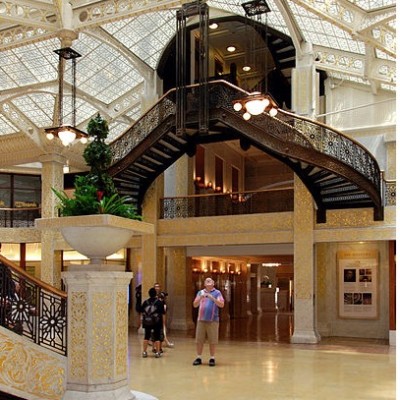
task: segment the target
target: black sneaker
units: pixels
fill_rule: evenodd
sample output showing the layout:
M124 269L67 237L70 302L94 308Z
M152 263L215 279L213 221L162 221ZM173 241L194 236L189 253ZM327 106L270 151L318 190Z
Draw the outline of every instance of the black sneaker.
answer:
M202 362L201 358L196 358L193 363L194 366L201 365L202 363Z
M215 359L211 358L209 361L209 365L210 367L214 367L216 364Z

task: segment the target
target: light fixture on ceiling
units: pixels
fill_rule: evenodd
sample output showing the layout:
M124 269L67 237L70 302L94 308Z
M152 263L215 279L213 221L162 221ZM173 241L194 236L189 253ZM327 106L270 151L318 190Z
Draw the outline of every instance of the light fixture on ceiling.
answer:
M57 106L58 126L55 127L45 128L46 137L48 140L52 140L56 137L58 137L64 146L70 146L77 138L83 143L87 143L88 139L87 134L76 128L76 59L82 56L70 47L60 49L53 51L59 56L58 75L58 99ZM64 101L64 77L65 61L70 59L72 63L71 71L72 75L71 92L71 125L64 124L64 107L63 109Z
M236 51L236 47L234 45L231 45L227 46L226 50L231 53L235 52Z
M211 23L209 26L210 29L214 30L218 28L219 27L218 23L214 22L215 23Z
M254 91L250 93L243 98L238 99L233 102L233 107L235 111L240 112L244 111L243 116L244 120L249 120L252 115L255 116L267 112L270 116L275 117L278 112L278 106L271 96L267 94L267 83L268 75L267 77L268 67L267 63L268 57L268 47L265 53L265 64L264 69L266 74L265 79L265 94L261 93L261 91ZM261 15L265 13L265 26L267 30L267 13L271 11L265 0L252 0L242 4L247 16L250 17L257 16L259 19L259 26L261 23ZM242 69L246 72L250 71L251 67L247 64ZM250 49L250 55L255 58L255 48ZM266 31L265 36L265 40L268 44L268 36ZM255 46L255 40L253 40L253 46ZM254 30L256 32L255 27Z

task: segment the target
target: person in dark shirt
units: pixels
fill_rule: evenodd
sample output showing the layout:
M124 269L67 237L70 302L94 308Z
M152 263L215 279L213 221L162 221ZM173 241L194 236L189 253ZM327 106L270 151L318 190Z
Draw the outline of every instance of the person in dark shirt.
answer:
M161 333L163 329L163 317L165 313L164 306L162 302L157 298L157 293L155 287L149 289L149 298L143 302L141 309L142 319L142 325L145 331L143 343L143 350L142 357L145 358L147 357L147 348L150 340L153 335L155 351L155 357L158 358L161 356L160 348L161 350Z

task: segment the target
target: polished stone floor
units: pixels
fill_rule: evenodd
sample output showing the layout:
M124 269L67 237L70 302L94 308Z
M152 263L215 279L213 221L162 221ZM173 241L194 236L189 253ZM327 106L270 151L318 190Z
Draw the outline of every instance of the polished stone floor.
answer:
M150 394L160 400L198 400L207 398L245 400L279 399L288 400L344 400L396 399L395 349L382 340L363 340L351 338L335 338L325 339L315 345L289 344L289 337L292 330L292 314L270 314L254 318L233 320L228 323L221 324L220 343L217 350L217 367L208 367L208 346L203 353L203 366L191 366L196 354L195 350L194 333L169 332L169 340L174 343L174 348L165 348L164 356L158 359L151 354L146 360L141 357L141 346L143 335L135 330L131 331L129 339L130 382L132 390Z

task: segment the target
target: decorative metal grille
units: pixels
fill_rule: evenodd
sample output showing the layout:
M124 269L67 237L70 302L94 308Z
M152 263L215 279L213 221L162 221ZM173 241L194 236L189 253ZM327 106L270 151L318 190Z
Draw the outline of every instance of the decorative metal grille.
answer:
M272 191L260 191L224 194L204 195L196 195L185 197L164 198L160 199L160 219L188 218L193 217L212 216L235 215L260 213L293 211L294 203L293 188L287 189L275 189Z
M40 218L41 212L41 208L0 208L0 227L5 228L33 227L36 218Z
M61 354L66 355L67 351L67 338L66 333L67 317L66 313L67 307L66 296L60 296L41 286L27 276L27 274L22 274L1 260L0 261L0 325L30 339L35 343Z
M384 181L384 188L385 202L385 206L395 206L396 204L396 182L394 181Z

